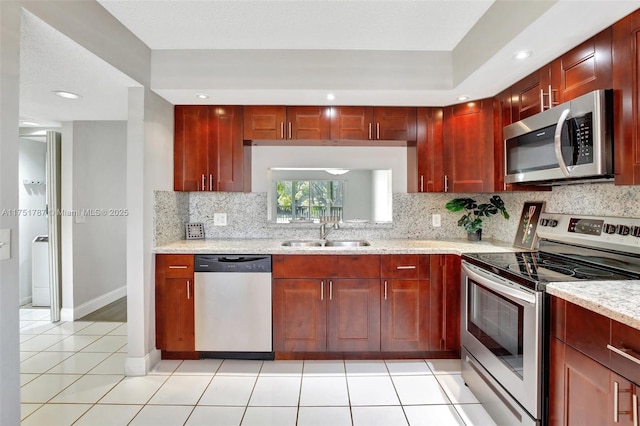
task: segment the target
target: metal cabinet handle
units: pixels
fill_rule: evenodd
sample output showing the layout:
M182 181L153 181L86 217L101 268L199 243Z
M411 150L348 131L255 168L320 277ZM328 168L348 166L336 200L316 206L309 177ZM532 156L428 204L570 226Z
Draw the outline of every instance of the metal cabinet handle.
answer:
M321 281L321 300L324 300L324 281Z
M448 175L444 175L444 191L445 193L448 192Z
M202 174L202 183L201 181L202 185L201 190L204 191L206 190L206 181L205 174Z
M384 300L387 300L388 298L388 283L385 279L384 284Z
M422 174L420 177L420 192L424 192L424 177Z
M191 281L187 280L186 285L187 295L187 299L191 299L191 297L190 282Z
M541 87L540 92L540 111L544 111L545 110L544 101L544 91Z
M553 92L556 90L553 90L551 85L548 86L549 100L549 108L550 110L553 106L558 105L558 102L554 102L553 99Z
M292 139L292 122L289 122L288 125L288 139Z
M632 409L633 417L633 425L635 426L639 426L638 411L638 395L633 393L632 397L632 401L633 405Z
M613 419L614 423L618 423L619 419L619 384L616 380L616 382L614 382L613 401Z
M167 268L172 269L187 269L188 267L189 266L181 265L171 265Z
M332 300L332 290L333 284L331 280L329 282L329 300Z
M378 123L380 122L376 123L376 139L379 140L380 138L380 123Z
M214 190L213 179L213 174L209 174L209 190L212 191Z
M630 354L635 354L635 352L631 349L624 348L620 349L613 346L609 344L607 344L607 349L619 355L624 357L633 362L640 364L640 358L638 358Z
M368 139L371 140L372 140L372 125L371 121L368 125Z
M416 269L416 266L414 265L408 265L404 266L397 266L396 269L401 270L409 270Z

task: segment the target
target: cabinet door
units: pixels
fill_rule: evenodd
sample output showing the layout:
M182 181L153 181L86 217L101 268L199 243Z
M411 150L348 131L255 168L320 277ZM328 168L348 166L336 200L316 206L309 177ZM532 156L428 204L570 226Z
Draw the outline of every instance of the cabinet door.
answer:
M311 140L327 140L331 139L331 111L330 107L303 106L286 108L287 120L287 127L286 131L288 139Z
M165 344L161 349L174 352L187 351L195 351L194 294L193 279L177 278L167 278L164 283L164 301L161 312L156 312L162 316L164 322Z
M332 108L331 129L331 138L334 140L372 140L374 135L373 130L373 107L353 106L342 106Z
M429 280L403 280L383 279L381 310L381 351L424 351L429 350L429 308L430 302L429 298L430 286Z
M445 192L480 192L493 191L494 163L493 112L493 99L487 99L444 108L444 155L445 177Z
M560 86L557 91L558 97L557 102L566 102L577 97L598 89L608 89L612 87L612 28L607 29L564 54L559 59L557 66L560 75L558 79ZM557 68L552 68L553 73Z
M328 322L328 331L327 340L328 350L341 352L352 351L380 351L380 279L341 279L329 281Z
M318 352L327 350L326 315L326 300L328 296L328 282L317 279L273 279L273 345L276 352Z
M443 112L442 108L417 108L417 139L416 146L418 182L417 183L417 192L443 192L444 188L444 179L443 158L444 154L443 125Z
M232 106L211 106L210 111L209 142L210 146L208 172L209 190L242 192L244 188L243 150L244 150L242 133L243 121L242 107Z
M175 121L174 132L174 191L199 191L207 189L207 166L209 145L208 140L208 106L178 105L174 108Z
M616 185L640 185L640 128L637 124L640 120L640 9L619 21L613 27L613 54L615 61L613 69L615 145L614 149L615 181Z
M551 341L549 407L549 425L606 425L613 424L613 391L610 384L611 376L610 370L595 361L552 337Z
M429 310L430 314L429 327L429 342L430 350L435 351L439 350L460 353L460 295L461 283L460 272L461 264L460 257L456 255L430 255L431 267L430 292L429 298L430 304Z
M282 106L244 106L244 139L249 140L279 140L286 139L286 107Z
M542 106L546 99L542 99L542 92L548 90L542 88L541 78L541 74L547 73L546 81L549 81L549 67L546 67L531 74L511 86L511 122L515 122L531 116L542 111Z
M374 132L376 140L391 140L412 141L416 141L417 109L414 107L374 107L374 117L375 127Z

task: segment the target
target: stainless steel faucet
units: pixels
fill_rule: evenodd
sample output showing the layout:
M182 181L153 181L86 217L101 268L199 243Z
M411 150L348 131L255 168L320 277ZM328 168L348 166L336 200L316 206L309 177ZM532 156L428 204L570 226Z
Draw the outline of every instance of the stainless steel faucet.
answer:
M327 235L334 229L339 229L339 223L337 222L323 222L320 227L320 238L321 240L326 239ZM327 229L327 225L331 225L332 226L328 228L330 229Z

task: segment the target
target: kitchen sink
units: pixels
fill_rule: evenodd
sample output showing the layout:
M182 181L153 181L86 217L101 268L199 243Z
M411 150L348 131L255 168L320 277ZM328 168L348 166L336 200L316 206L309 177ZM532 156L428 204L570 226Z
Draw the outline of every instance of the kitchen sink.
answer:
M322 241L304 240L289 240L291 241L286 241L281 244L282 246L291 247L319 247L323 246L323 242Z
M325 247L353 247L370 246L370 242L363 240L329 240L325 242Z
M355 247L370 246L369 242L365 240L298 240L289 240L284 242L280 245L287 247Z

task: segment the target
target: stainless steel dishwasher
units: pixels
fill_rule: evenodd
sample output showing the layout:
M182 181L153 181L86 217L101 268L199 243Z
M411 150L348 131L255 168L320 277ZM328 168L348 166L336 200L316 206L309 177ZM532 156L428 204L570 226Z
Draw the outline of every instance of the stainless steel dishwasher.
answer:
M195 348L203 358L218 357L256 359L273 359L272 342L272 326L271 255L195 255Z

